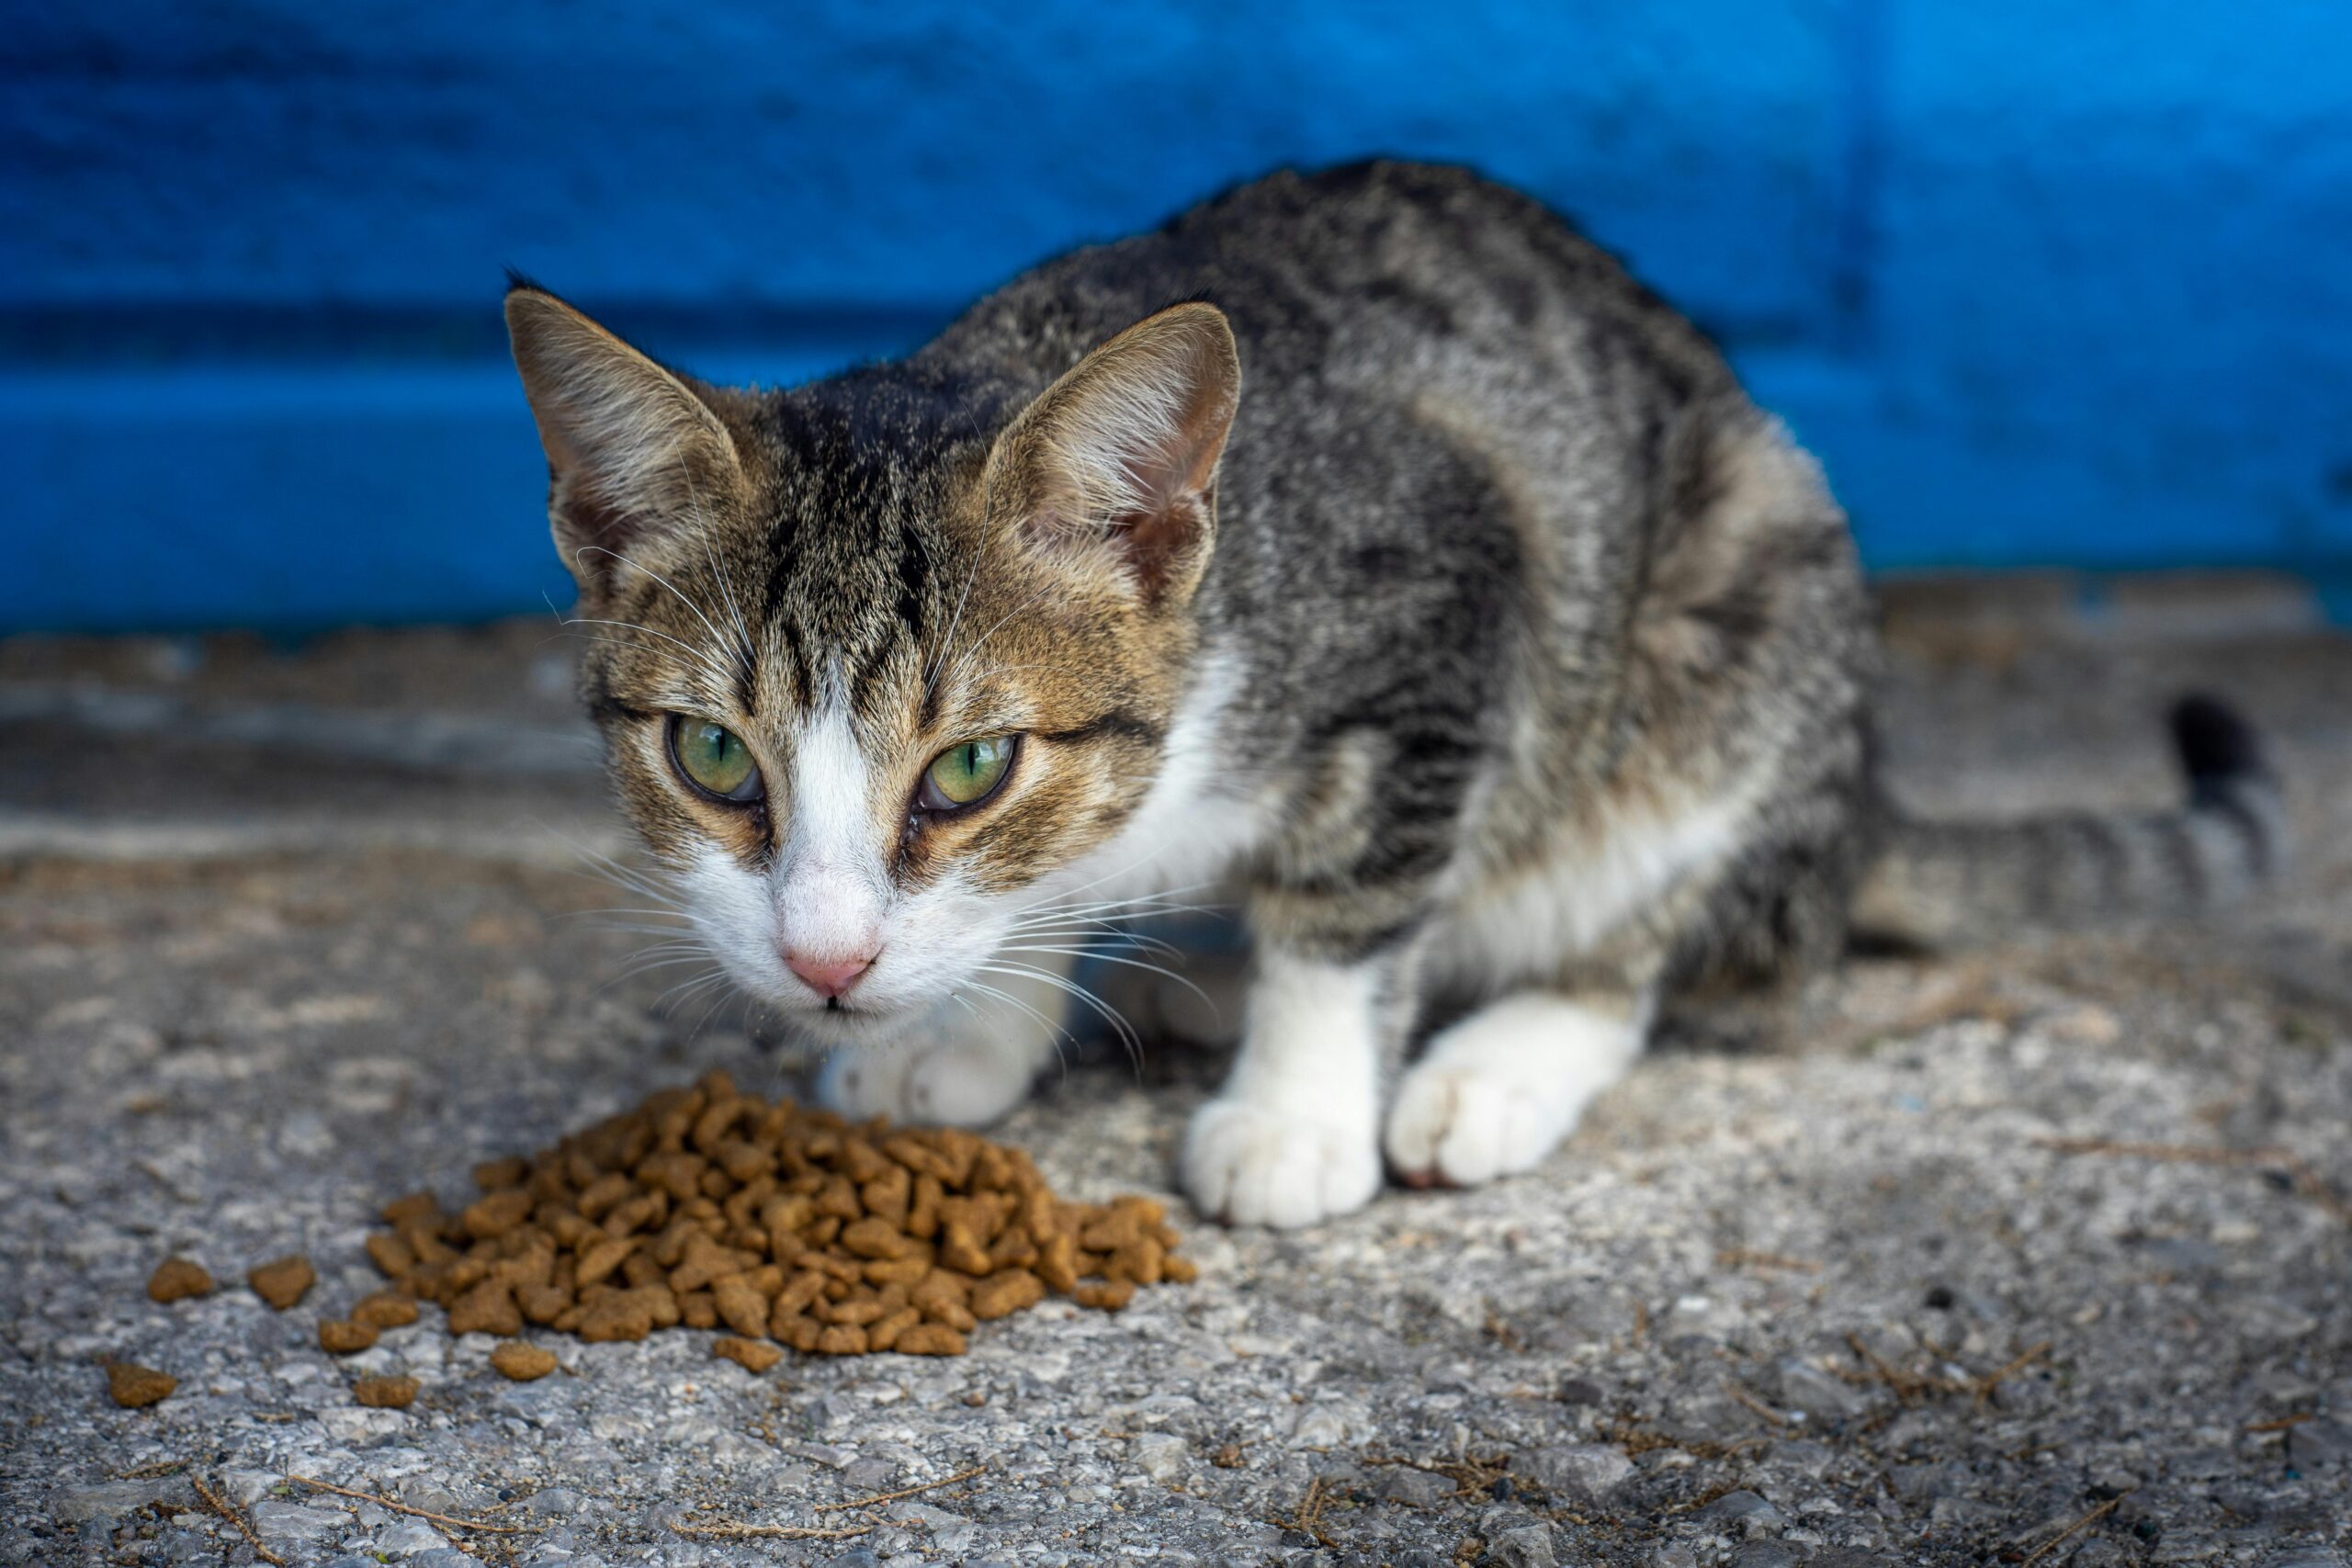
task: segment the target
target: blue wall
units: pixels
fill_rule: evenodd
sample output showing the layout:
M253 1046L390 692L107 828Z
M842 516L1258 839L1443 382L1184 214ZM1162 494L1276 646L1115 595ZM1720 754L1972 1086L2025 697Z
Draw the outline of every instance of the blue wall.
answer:
M477 616L532 607L560 584L537 513L544 475L497 328L498 266L513 263L703 374L776 381L912 344L977 290L1056 248L1143 224L1237 176L1385 150L1476 162L1566 209L1721 335L1758 392L1822 452L1876 563L2352 564L2352 14L2341 0L2054 6L2013 0L1694 0L1657 5L1036 3L988 15L967 4L624 6L594 0L521 0L501 6L120 0L84 9L9 5L0 51L0 626L131 626Z

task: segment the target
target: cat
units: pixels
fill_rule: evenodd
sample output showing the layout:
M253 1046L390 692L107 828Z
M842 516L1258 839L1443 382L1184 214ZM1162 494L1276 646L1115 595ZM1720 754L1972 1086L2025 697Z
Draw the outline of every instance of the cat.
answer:
M1708 981L1767 980L1835 957L1858 914L1887 935L1940 943L2023 921L2231 895L2279 858L2279 792L2251 728L2215 701L2188 701L2174 720L2193 793L2174 813L1944 826L1905 819L1871 773L1872 612L1847 523L1815 461L1748 399L1709 339L1538 202L1461 168L1382 161L1242 185L1142 235L1064 254L1011 281L911 355L785 390L718 389L662 366L522 278L505 299L513 349L551 471L548 515L590 634L581 677L621 800L699 939L736 981L834 1050L821 1093L845 1113L979 1124L1015 1106L1049 1056L1086 939L1171 889L1231 888L1255 950L1237 1059L1184 1137L1181 1179L1203 1212L1238 1224L1299 1227L1363 1206L1384 1180L1469 1185L1534 1167L1641 1051L1661 998Z

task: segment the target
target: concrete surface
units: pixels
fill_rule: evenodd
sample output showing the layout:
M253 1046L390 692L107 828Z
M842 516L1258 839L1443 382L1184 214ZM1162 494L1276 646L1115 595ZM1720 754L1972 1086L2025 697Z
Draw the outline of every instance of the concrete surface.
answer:
M1366 1213L1295 1236L1185 1227L1206 1272L1113 1317L1047 1308L991 1327L956 1362L788 1360L764 1377L711 1359L703 1334L560 1350L567 1374L514 1385L428 1321L346 1362L317 1350L313 1325L373 1282L358 1247L376 1202L427 1181L455 1194L469 1161L533 1145L709 1065L780 1084L802 1064L730 1010L658 999L677 972L629 975L637 937L582 913L633 901L570 865L616 842L542 623L466 633L352 634L295 652L243 642L0 643L0 1562L243 1564L253 1552L192 1491L200 1478L290 1563L1643 1563L2342 1564L2352 1535L2352 649L2277 584L2134 584L2086 618L2065 583L2015 581L1894 591L1889 753L1909 796L1942 807L2162 800L2170 791L2154 715L2186 682L2236 695L2276 734L2305 840L2291 881L2261 905L2198 926L2114 931L1938 960L1857 959L1770 1032L1719 1016L1665 1042L1540 1174L1466 1194L1387 1194ZM1216 1077L1213 1055L1169 1046L1137 1077L1111 1057L1078 1064L1008 1128L1070 1193L1162 1189L1182 1119ZM281 1317L234 1283L249 1265L300 1247L322 1275L310 1302ZM197 1256L228 1288L167 1309L144 1299L146 1274L170 1250ZM145 1412L109 1404L101 1363L118 1357L172 1371L180 1392ZM425 1386L409 1412L362 1411L346 1390L358 1371L407 1371ZM528 1533L485 1535L301 1487L293 1473ZM729 1522L868 1532L820 1540L711 1540L673 1528ZM978 1468L967 1480L862 1509L818 1509ZM2066 1153L2068 1138L2146 1146Z

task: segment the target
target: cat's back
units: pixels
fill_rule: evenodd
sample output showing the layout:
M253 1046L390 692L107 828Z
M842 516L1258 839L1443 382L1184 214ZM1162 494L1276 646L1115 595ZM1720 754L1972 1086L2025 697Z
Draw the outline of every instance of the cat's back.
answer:
M1377 159L1315 172L1282 171L1226 191L1146 233L1071 252L1026 273L976 305L923 355L979 363L1024 381L1048 380L1090 348L1149 312L1181 299L1206 299L1227 311L1241 348L1250 399L1278 402L1342 391L1405 403L1437 383L1503 373L1493 393L1507 396L1518 371L1543 374L1553 395L1617 395L1659 386L1678 401L1730 381L1705 337L1564 220L1533 198L1461 166Z

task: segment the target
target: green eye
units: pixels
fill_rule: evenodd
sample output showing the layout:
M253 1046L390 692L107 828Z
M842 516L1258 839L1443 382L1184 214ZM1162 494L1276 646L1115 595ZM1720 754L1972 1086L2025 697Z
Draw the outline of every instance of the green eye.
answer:
M1017 738L1008 736L961 743L941 753L927 769L916 799L919 807L929 811L946 812L976 805L992 794L1003 783L1015 751Z
M706 793L729 800L749 801L762 795L760 774L747 746L736 734L709 720L673 715L671 722L670 745L673 764L686 780Z

